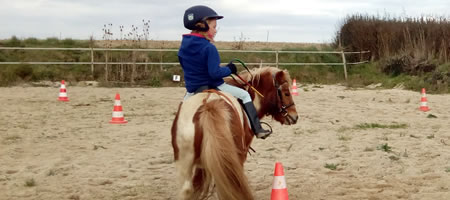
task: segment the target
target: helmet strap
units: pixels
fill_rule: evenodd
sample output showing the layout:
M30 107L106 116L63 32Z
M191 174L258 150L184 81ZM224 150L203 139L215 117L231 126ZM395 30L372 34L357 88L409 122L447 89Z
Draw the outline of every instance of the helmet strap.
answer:
M199 31L207 32L209 30L209 26L206 19L202 19L202 20L195 24L196 30Z

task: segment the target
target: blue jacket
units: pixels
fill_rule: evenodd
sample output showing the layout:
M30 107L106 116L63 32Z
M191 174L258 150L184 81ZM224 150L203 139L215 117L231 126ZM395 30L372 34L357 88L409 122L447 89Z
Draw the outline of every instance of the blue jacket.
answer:
M184 74L185 85L188 92L194 92L201 86L205 86L216 87L224 83L223 78L231 74L231 70L227 67L220 67L220 56L215 46L211 43L202 35L193 33L184 35L181 44L178 54L179 61L182 67Z

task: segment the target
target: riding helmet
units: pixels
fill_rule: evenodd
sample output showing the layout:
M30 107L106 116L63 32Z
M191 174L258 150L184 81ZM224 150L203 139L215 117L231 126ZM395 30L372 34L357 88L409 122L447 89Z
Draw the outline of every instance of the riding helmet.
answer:
M221 19L224 17L219 15L214 11L214 10L206 6L201 5L197 5L189 8L185 11L184 16L184 27L190 30L204 31L208 31L209 30L209 26L206 22L207 19L215 18L216 19ZM206 27L197 26L195 25L199 22L203 23Z

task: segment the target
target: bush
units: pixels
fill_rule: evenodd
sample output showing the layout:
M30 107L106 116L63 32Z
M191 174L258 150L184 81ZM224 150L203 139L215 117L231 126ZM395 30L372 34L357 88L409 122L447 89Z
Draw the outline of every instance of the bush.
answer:
M334 45L336 48L341 47L348 51L353 51L370 50L374 59L378 60L395 55L400 54L405 51L413 52L416 54L420 54L425 57L430 56L437 58L441 63L446 61L450 56L450 43L445 39L450 37L450 20L446 17L436 17L431 19L424 16L416 18L410 17L397 19L388 15L384 16L372 16L361 14L355 14L346 18L336 35Z
M435 64L430 61L423 59L417 59L409 55L399 55L401 56L397 56L391 57L386 59L385 63L381 67L383 72L388 75L397 76L403 73L410 75L422 75L425 73L432 72L437 68L436 64Z
M44 42L47 46L51 46L56 47L54 46L59 46L59 39L55 37L51 37L47 38Z
M64 48L65 47L72 47L76 44L75 40L68 38L61 41L61 42Z
M15 67L13 66L6 66L0 68L0 86L8 86L13 85L13 83L17 80L17 76L15 73Z
M162 85L160 80L159 77L154 77L150 79L149 82L149 86L154 87L161 87Z
M51 81L55 80L55 77L57 77L57 70L55 69L44 66L35 66L33 73L32 81L47 80L51 80Z
M3 41L5 42L0 43L0 46L3 45L7 47L22 47L24 46L21 40L19 40L16 36L12 36L9 40Z
M37 46L41 45L41 41L36 38L30 37L32 38L28 38L23 41L26 46Z
M15 74L19 77L24 80L27 80L31 78L33 74L33 68L31 66L27 65L20 65L15 68Z

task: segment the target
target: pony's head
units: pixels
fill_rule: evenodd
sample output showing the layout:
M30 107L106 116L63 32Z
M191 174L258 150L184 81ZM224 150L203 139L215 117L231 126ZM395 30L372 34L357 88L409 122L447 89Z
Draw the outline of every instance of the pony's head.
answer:
M256 68L248 72L243 72L238 74L265 97L261 97L257 92L245 85L241 80L226 79L227 83L246 89L250 94L257 109L259 117L261 118L266 115L270 115L282 124L291 125L296 123L298 119L298 115L296 110L295 103L291 94L291 79L288 71L279 69L274 67L265 67L261 68Z

